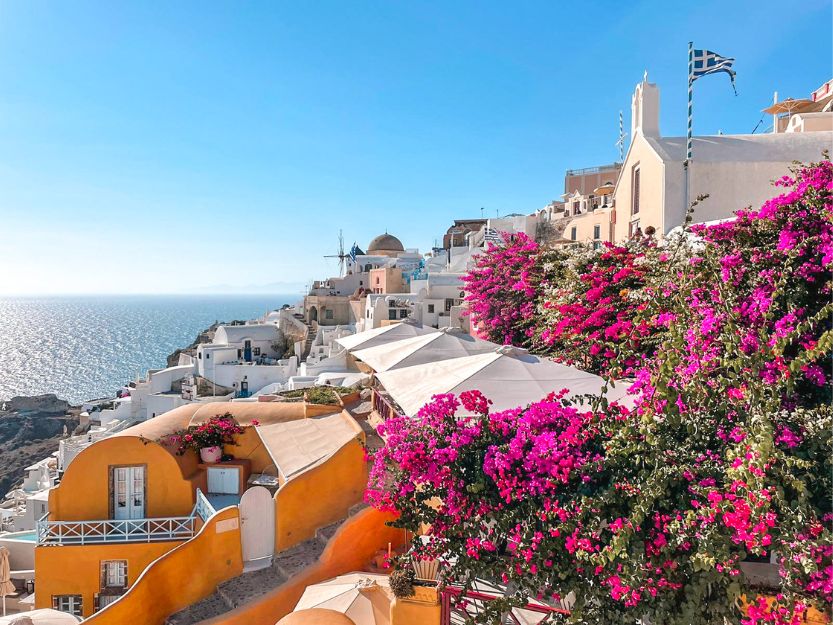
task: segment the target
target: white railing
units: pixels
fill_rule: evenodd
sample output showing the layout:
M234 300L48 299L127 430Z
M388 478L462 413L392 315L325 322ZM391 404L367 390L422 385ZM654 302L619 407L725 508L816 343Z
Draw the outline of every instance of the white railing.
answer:
M193 515L200 516L203 522L207 521L216 511L212 504L199 488L196 490L196 502Z
M178 540L184 540L192 537L195 532L195 516L179 517L166 517L124 520L58 521L48 521L48 514L39 520L37 526L37 545L79 545L115 542L148 542Z

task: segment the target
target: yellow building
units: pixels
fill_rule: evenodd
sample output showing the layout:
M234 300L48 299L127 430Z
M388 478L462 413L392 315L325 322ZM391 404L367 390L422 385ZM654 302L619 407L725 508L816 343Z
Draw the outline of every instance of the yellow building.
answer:
M39 523L35 555L36 607L53 607L85 617L95 616L96 622L123 623L124 614L132 614L130 622L163 623L170 615L214 593L218 585L241 575L246 570L268 567L275 555L317 536L318 530L350 516L350 508L361 501L367 477L363 445L365 434L343 405L318 406L304 403L236 402L186 405L96 443L79 454L50 495L50 515ZM235 445L224 450L235 458L227 462L203 465L193 451L177 457L172 446L161 442L175 432L228 412L243 427L259 421L258 427L246 427ZM197 577L188 571L201 570Z

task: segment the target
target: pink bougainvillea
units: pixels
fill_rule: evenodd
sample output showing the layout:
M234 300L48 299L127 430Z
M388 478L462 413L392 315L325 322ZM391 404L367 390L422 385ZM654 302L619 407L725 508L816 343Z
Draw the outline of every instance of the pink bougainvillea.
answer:
M487 251L476 259L474 266L464 277L467 304L472 323L478 333L491 340L501 344L528 345L531 340L536 301L540 284L540 267L538 261L539 245L523 233L502 234L499 244L489 244Z
M587 362L605 374L632 374L634 405L629 409L597 400L575 406L554 393L527 406L491 414L488 399L476 392L435 397L415 418L392 418L381 429L387 445L373 457L367 500L375 506L398 513L396 524L416 532L429 527L426 538L413 541L412 556L445 558L444 579L469 586L476 576L508 584L515 592L487 606L477 620L486 623L531 598L575 597L574 613L586 623L634 622L644 617L665 625L703 625L724 621L738 625L793 625L815 610L827 612L833 604L833 415L830 380L833 241L833 165L828 161L801 168L778 183L786 191L755 211L740 211L733 222L691 228L687 234L658 248L612 247L594 255L547 252L527 239L508 240L481 259L469 280L471 314L503 340L546 349L553 358L582 364L581 351L600 357ZM769 591L749 584L747 560L770 561L780 586ZM460 403L472 416L458 417Z

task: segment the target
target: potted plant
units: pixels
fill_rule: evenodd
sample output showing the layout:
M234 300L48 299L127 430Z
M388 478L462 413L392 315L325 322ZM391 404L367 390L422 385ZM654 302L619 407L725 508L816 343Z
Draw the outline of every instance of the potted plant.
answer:
M201 460L205 463L216 463L222 458L224 445L236 445L236 436L244 432L244 428L234 421L230 413L213 417L208 421L195 426L191 426L168 437L168 442L176 446L176 455L184 455L189 449L199 453ZM252 421L252 425L257 425L257 421Z

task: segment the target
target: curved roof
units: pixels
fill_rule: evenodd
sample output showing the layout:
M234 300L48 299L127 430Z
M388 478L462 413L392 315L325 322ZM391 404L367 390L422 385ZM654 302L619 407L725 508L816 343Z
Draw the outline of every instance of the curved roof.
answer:
M133 426L115 434L112 436L133 436L156 440L192 425L204 422L216 416L231 413L236 422L242 425L250 425L253 419L264 425L296 420L304 417L303 402L208 402L206 403L193 403L178 407L163 414Z
M276 324L248 324L246 325L228 325L220 326L215 333L214 340L214 344L230 344L243 342L245 339L263 341L270 341L278 339L281 335Z
M404 246L398 238L392 235L385 233L374 238L370 243L368 247L368 254L372 255L374 251L404 251Z

